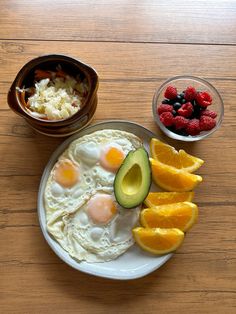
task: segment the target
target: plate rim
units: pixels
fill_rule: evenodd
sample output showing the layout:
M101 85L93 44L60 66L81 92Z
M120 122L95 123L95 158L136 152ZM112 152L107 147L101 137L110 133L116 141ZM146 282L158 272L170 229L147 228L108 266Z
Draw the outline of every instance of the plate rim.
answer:
M89 270L80 267L80 263L71 257L74 263L73 263L61 254L61 252L54 246L53 242L59 245L55 239L47 232L46 227L46 223L43 223L42 218L40 214L44 207L41 208L42 198L42 194L41 192L44 184L45 178L47 175L48 169L53 160L58 157L61 153L62 147L67 147L72 141L81 136L79 135L85 131L86 135L91 133L87 133L90 129L92 133L94 128L109 124L121 124L128 125L140 128L147 133L150 137L157 137L154 133L145 127L138 123L127 120L105 120L93 124L86 127L81 130L70 136L57 147L50 156L41 176L40 182L38 190L37 205L37 213L39 221L40 228L43 234L44 238L49 246L58 257L64 262L71 267L81 272L94 276L101 277L109 279L122 280L131 280L140 278L145 276L151 273L159 268L164 264L172 257L174 253L170 253L162 256L163 257L162 261L158 264L145 270L132 274L132 271L128 274L118 275L115 273L112 275L107 274L102 271L96 270L93 272ZM111 126L112 130L114 128L114 126ZM92 264L91 262L87 264ZM76 263L76 265L73 264Z

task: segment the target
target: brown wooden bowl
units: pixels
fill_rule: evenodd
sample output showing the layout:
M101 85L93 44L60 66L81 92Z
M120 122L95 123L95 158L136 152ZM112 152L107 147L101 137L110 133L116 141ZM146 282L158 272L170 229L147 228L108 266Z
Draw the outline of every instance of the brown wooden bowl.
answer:
M89 124L93 117L97 106L97 91L99 82L97 73L93 68L80 61L64 55L58 55L55 54L51 55L47 55L38 57L25 64L18 73L8 93L8 104L11 109L26 120L29 125L39 132L51 136L66 136L74 133ZM46 120L32 116L26 109L21 100L20 93L17 89L20 89L30 87L34 85L34 71L39 68L43 70L55 70L57 65L61 65L64 71L74 77L79 74L85 78L87 78L89 89L88 94L81 109L69 118L58 120Z

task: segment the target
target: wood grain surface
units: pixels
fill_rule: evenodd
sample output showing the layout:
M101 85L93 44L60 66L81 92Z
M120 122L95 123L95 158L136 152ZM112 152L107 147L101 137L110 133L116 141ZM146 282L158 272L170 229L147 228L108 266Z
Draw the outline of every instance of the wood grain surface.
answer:
M0 183L0 313L118 313L236 313L236 197L236 33L236 2L232 0L196 1L111 0L96 1L36 0L0 0L0 154L1 158ZM93 123L111 119L127 119L141 124L155 133L157 137L179 148L183 148L205 160L205 164L197 171L205 180L196 190L195 202L199 205L200 211L199 223L188 233L183 245L169 261L158 270L141 279L125 282L93 277L74 270L62 262L51 250L44 239L40 229L37 214L37 196L40 179L44 168L53 151L64 139L49 138L35 133L23 120L9 109L6 99L7 92L16 74L25 63L36 56L48 53L64 53L90 64L98 71L100 79L98 108ZM218 89L224 99L225 113L222 127L209 138L192 144L177 142L166 137L159 131L152 118L151 105L154 92L166 78L179 74L189 74L205 78Z

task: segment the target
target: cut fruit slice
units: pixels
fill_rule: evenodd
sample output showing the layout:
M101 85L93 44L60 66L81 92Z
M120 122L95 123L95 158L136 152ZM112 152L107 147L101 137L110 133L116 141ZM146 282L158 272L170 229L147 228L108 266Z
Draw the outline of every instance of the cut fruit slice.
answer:
M150 192L144 202L147 207L152 207L161 205L166 204L170 204L175 203L188 201L191 202L194 196L194 192Z
M144 209L141 213L141 223L144 227L153 228L177 228L183 231L189 230L197 220L198 216L198 207L194 203L188 202L181 202L177 203L158 206L157 207L149 208Z
M176 250L182 243L184 239L184 234L181 230L174 228L169 229L155 228L146 228L138 227L133 229L133 235L138 245L145 250L151 253L161 255L169 253Z
M160 162L151 158L150 159L150 160L152 168L152 175L154 182L162 188L168 191L173 191L182 192L189 191L193 190L196 186L196 185L202 181L202 177L198 175L191 174L185 171L177 169L173 167L163 164Z
M114 184L114 191L117 202L124 208L132 208L137 206L141 204L147 196L149 192L150 186L152 181L151 176L151 168L148 154L145 149L142 147L138 149L129 152L119 169L115 177Z
M151 156L156 160L157 160L162 163L170 166L190 172L193 172L199 168L204 162L203 160L189 154L188 154L183 150L179 150L179 152L173 147L167 144L166 144L155 138L152 138L150 145Z

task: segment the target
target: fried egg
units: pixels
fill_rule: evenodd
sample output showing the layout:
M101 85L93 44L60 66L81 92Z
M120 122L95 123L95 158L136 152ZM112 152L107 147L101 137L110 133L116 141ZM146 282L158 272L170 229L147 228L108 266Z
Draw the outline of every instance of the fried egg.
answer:
M67 252L74 258L80 261L84 260L88 262L104 262L114 259L123 253L134 243L131 231L138 219L140 208L128 209L122 208L116 201L113 189L113 184L116 173L129 151L134 150L142 146L141 140L136 136L130 133L118 130L101 130L77 139L71 143L55 164L49 176L45 189L44 198L47 221L47 229Z

